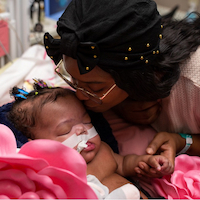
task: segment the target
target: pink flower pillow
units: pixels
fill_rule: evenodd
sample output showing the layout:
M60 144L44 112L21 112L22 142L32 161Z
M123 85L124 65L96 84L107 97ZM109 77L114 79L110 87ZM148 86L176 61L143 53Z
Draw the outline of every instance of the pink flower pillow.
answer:
M154 188L159 195L167 199L200 199L200 157L194 156L189 156L185 154L183 154L175 158L175 169L173 174L164 176L163 178L159 179L153 179L152 183Z
M16 153L16 143L15 138L11 130L4 125L0 124L0 199L98 199L91 188L87 185L86 172L87 165L81 155L73 149L69 148L58 142L51 140L36 140L29 142L22 146L22 147L18 153Z

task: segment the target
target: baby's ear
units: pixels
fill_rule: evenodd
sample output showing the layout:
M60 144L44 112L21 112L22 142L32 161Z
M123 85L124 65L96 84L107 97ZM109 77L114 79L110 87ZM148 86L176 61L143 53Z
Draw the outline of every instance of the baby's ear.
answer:
M32 141L32 139L28 138L28 141Z

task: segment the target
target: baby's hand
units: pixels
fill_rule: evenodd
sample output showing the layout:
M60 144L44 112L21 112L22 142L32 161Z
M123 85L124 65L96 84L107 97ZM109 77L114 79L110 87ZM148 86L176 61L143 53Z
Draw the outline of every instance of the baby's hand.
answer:
M135 170L137 174L139 177L144 176L150 177L153 178L158 178L163 176L169 174L173 173L174 167L173 169L173 164L169 162L169 161L166 157L159 155L152 155L154 156L150 156L146 161L146 162L143 161L139 162L138 167L135 168Z

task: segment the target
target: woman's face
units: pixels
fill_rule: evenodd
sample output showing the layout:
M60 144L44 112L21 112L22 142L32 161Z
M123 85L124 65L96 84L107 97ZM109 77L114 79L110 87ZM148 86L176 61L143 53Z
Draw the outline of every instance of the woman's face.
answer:
M81 102L74 96L68 96L66 97L59 97L53 102L49 102L44 105L39 116L37 126L33 129L35 139L48 139L55 140L59 142L63 142L68 139L75 134L78 136L83 135L83 134L88 135L88 130L92 128L93 126L91 122L90 116L89 116ZM81 154L87 163L91 161L95 157L99 150L101 144L101 140L98 134L87 141L88 146L81 151ZM73 149L77 149L77 144Z
M85 74L81 75L78 68L77 62L74 58L68 57L64 55L63 58L64 64L67 71L71 76L73 81L78 85L78 87L84 88L86 90L97 95L98 97L102 97L115 83L115 82L111 75L103 70L97 66L89 72ZM120 103L128 97L128 94L123 90L116 86L106 95L101 104L99 104L87 97L79 90L76 91L76 94L79 99L82 100L85 105L87 109L97 112L102 112L106 111Z

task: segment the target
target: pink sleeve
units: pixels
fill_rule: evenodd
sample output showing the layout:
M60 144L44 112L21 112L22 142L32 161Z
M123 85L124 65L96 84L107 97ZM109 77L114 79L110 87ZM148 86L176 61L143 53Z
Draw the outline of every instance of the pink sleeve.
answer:
M146 148L148 145L152 140L156 132L151 126L144 126L134 125L130 123L128 123L113 112L112 111L108 111L104 113L104 117L106 118L110 125L112 129L114 135L118 143L119 151L121 155L134 154L143 155L141 154L146 154Z

